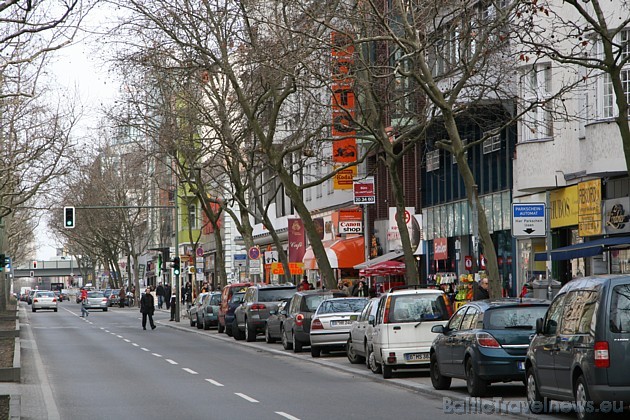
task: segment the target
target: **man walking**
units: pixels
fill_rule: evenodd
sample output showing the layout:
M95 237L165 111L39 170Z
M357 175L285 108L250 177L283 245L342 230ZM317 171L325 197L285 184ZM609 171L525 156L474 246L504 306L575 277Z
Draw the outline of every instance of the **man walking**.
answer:
M162 309L164 303L165 291L161 281L159 283L156 289L156 294L158 301L158 309Z
M154 298L151 294L151 291L149 287L147 287L145 292L142 296L140 302L140 311L142 314L142 325L144 330L146 330L147 316L152 330L156 328L153 320L153 316L155 308Z
M86 290L84 295L83 293L84 289L82 291L81 297L82 295L81 304L81 317L83 317L87 318L89 314L88 307L88 301L87 292Z
M169 310L170 308L171 302L170 304L171 299L171 295L172 293L170 285L166 284L165 283L164 290L164 302L166 306L166 309Z

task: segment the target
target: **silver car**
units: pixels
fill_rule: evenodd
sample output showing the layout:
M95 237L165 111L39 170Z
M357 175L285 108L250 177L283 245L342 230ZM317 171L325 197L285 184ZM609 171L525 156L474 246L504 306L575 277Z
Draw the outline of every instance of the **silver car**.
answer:
M38 290L33 294L32 299L32 312L35 312L39 309L45 309L52 310L57 313L58 309L58 300L56 296L53 291L46 291Z
M321 302L311 320L310 335L311 353L312 357L319 357L321 353L322 348L338 348L345 349L349 336L349 332L352 325L358 318L364 308L368 304L369 298L364 298L356 297L354 298L336 298L325 300Z
M101 309L105 312L108 311L108 298L105 296L103 291L89 291L87 295L87 302L86 309Z
M354 364L361 363L367 360L368 355L372 345L373 326L376 315L379 299L377 298L372 298L360 314L356 322L353 323L350 329L346 350L349 361Z

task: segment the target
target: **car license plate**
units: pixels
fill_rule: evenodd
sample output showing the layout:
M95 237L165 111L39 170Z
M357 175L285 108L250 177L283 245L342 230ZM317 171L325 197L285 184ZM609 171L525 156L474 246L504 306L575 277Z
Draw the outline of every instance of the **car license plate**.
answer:
M521 361L519 361L518 363L517 361L517 366L518 370L523 371L525 370L525 362Z
M331 325L333 326L344 325L350 325L354 322L350 320L343 320L333 321L335 320L331 321Z
M406 353L408 354L404 354L405 360L411 362L429 361L430 357L429 358L429 353Z

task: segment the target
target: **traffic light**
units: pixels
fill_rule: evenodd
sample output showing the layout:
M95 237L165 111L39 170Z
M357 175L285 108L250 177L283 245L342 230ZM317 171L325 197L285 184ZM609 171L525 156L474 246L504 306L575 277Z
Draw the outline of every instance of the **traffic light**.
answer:
M33 261L32 262L32 267L33 269L37 269L37 261L35 260Z
M180 259L179 257L175 257L172 263L173 273L175 276L179 276L180 274Z
M64 227L67 228L74 228L75 226L75 207L64 207Z

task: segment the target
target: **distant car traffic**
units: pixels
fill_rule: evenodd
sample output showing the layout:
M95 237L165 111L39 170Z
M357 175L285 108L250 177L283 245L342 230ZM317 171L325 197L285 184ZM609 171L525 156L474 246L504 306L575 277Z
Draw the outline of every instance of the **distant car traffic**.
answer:
M54 312L58 312L58 299L53 291L45 291L39 290L35 291L32 297L32 312L43 309L53 310Z
M342 298L334 298L326 300L320 303L311 320L310 337L311 353L312 357L319 357L321 353L322 349L345 349L349 337L349 333L351 326L358 318L361 312L368 303L368 298L358 297L346 297Z

